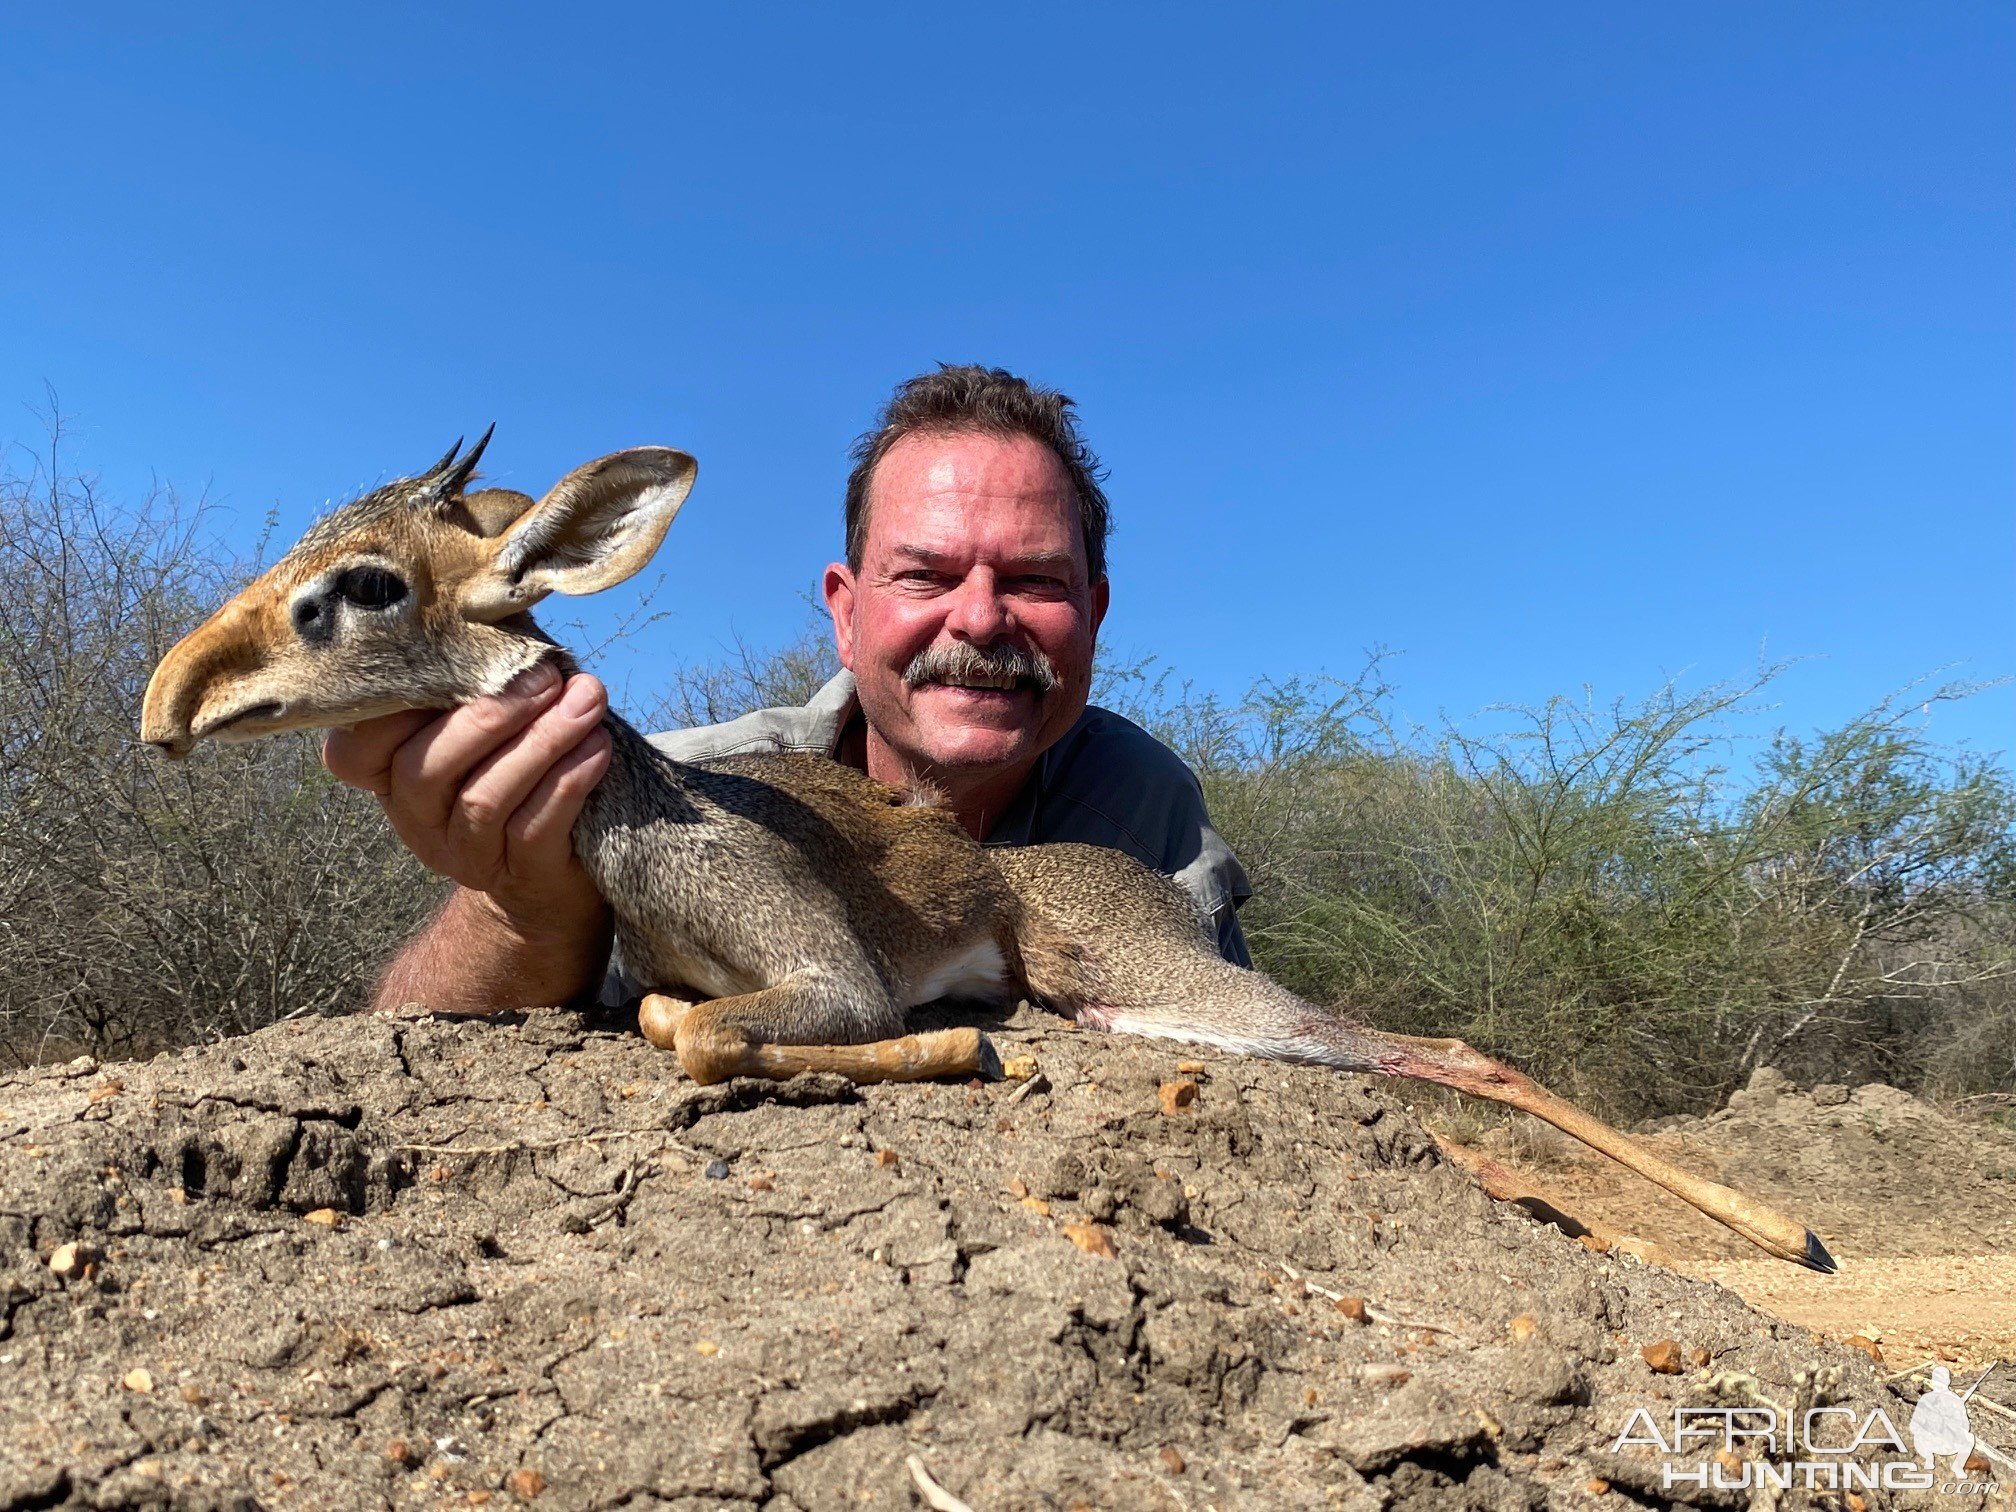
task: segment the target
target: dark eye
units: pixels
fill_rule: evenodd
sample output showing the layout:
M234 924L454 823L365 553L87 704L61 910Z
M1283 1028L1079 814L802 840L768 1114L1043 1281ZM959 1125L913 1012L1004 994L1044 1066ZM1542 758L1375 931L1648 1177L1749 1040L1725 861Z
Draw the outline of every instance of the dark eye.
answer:
M334 583L335 592L344 599L358 606L371 609L383 608L398 602L406 596L408 586L399 576L385 569L374 567L357 567L345 571Z

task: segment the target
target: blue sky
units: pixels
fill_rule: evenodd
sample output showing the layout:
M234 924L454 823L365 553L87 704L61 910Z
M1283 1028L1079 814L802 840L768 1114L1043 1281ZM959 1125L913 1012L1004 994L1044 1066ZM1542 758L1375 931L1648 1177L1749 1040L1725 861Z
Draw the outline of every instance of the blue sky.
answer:
M329 499L430 461L458 434L498 421L491 477L534 492L588 456L640 441L682 445L702 458L701 483L661 557L664 619L618 673L788 638L836 541L845 448L896 380L939 359L999 362L1073 393L1112 475L1113 643L1226 690L1257 675L1353 669L1368 645L1391 646L1403 711L1420 718L1592 687L1603 697L1742 675L1764 658L1809 657L1777 690L1795 726L1842 718L1923 673L2016 674L2015 13L2005 6L661 6L29 7L0 8L1 173L10 213L0 248L0 439L32 445L45 381L75 420L74 454L126 495L159 477L221 505L218 528L242 544L275 507L289 537ZM2016 689L1934 713L1934 733L1987 750L2016 747Z

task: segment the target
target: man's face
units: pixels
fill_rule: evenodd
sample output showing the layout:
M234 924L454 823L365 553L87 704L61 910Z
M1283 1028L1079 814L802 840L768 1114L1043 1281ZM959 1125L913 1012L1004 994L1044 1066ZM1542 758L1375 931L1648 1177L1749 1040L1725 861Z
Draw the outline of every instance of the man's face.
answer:
M873 473L860 569L830 565L824 581L841 663L854 673L870 730L915 770L969 782L1024 769L1077 720L1088 696L1096 633L1109 599L1106 583L1090 584L1075 496L1062 464L1046 447L1028 437L960 433L908 436L891 449ZM1047 660L1056 684L1046 692L1024 676L1007 689L971 685L989 680L968 652L1003 653L1024 663ZM946 670L919 683L908 676L920 657Z

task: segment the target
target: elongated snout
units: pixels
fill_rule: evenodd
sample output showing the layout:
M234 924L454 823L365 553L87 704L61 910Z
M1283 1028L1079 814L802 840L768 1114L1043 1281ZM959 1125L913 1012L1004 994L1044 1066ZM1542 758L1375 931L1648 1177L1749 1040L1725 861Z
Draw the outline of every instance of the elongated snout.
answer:
M235 695L263 666L257 612L246 605L241 594L178 642L158 664L144 693L140 739L174 757L184 756L200 739L249 714L277 712L278 704Z

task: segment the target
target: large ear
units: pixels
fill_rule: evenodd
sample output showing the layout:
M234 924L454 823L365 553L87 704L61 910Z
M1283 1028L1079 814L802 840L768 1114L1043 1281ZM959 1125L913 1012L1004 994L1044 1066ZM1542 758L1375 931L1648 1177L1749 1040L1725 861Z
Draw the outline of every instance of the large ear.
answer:
M620 583L638 572L655 552L692 485L698 466L690 454L666 448L647 447L622 451L573 470L502 535L490 563L475 576L463 595L463 614L489 621L524 611L550 593L590 594Z

